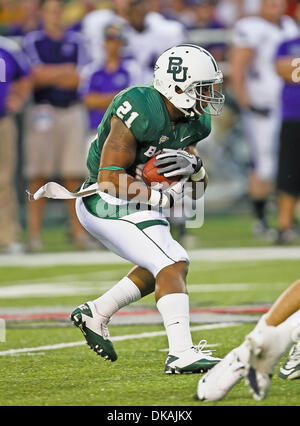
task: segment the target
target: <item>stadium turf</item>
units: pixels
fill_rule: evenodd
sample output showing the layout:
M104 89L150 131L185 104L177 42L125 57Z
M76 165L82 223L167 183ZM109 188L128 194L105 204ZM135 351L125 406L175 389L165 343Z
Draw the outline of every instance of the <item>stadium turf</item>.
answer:
M84 345L81 333L66 322L31 321L25 322L7 322L6 342L0 343L0 405L70 405L129 406L200 406L193 398L199 376L165 376L163 368L167 353L167 337L163 334L143 338L133 337L115 341L115 346L120 359L115 363L106 363ZM2 267L0 271L0 292L6 290L6 297L1 297L0 312L11 312L41 308L67 310L72 306L97 296L128 271L128 265L89 265L42 267ZM285 288L299 277L299 260L284 261L218 262L193 262L190 269L189 284L192 309L208 307L249 306L269 306ZM269 396L265 401L255 402L242 382L232 390L226 399L217 403L203 405L236 406L299 405L300 396L299 381L287 382L279 379L275 374ZM245 334L253 328L254 324L226 325L220 329L217 323L216 328L193 331L194 343L206 338L209 344L215 345L216 355L223 356L242 341ZM111 336L135 335L164 330L162 325L110 326ZM135 306L154 307L153 295L148 297ZM3 356L3 352L10 350L25 350L25 351ZM63 285L69 285L69 294L59 293ZM51 296L43 293L49 286L52 291ZM64 344L61 348L52 349L55 344ZM65 343L75 343L73 347L64 347ZM34 350L42 345L46 349Z

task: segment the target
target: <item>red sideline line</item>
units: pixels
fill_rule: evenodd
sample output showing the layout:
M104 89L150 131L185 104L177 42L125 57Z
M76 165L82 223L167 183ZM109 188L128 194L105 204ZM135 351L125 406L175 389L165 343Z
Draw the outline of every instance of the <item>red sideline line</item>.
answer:
M9 321L21 321L44 320L50 320L69 319L70 313L39 313L37 314L13 314L1 315L0 313L0 318ZM261 314L265 313L269 311L269 307L254 307L252 308L205 308L191 309L190 314L204 313L227 314ZM160 313L156 310L147 309L149 310L143 310L129 311L119 312L114 315L118 316L130 316L157 315Z

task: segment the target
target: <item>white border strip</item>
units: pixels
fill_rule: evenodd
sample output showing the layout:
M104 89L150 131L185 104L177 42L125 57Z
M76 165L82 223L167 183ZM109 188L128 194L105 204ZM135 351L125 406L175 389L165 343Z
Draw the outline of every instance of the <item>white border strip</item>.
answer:
M16 354L25 353L29 353L42 351L46 351L60 349L75 347L85 345L87 341L77 341L79 342L62 343L53 345L41 346L33 348L27 348L13 349L0 352L0 356L12 356ZM148 332L137 334L118 336L112 337L110 340L114 342L119 341L123 341L135 339L152 338L166 335L166 331L159 331L157 332ZM200 326L191 327L191 331L210 330L210 329L227 328L232 327L240 325L240 323L233 322L223 323L211 324Z
M130 263L113 253L98 250L94 252L75 252L13 255L0 255L0 266L46 266L69 265L110 264ZM215 262L218 261L222 262L241 261L288 260L300 260L300 247L294 247L270 247L264 248L260 247L246 248L202 249L189 251L190 260L210 262L209 261Z

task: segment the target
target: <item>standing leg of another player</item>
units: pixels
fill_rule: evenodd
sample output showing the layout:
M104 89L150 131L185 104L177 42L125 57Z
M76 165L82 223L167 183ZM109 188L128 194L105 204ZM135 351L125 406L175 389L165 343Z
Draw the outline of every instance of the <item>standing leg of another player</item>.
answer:
M197 392L198 398L202 401L215 401L224 398L232 387L248 374L248 383L251 391L255 399L260 400L265 397L270 386L273 372L281 357L291 344L300 337L300 321L298 315L293 321L293 314L299 312L300 306L300 280L298 280L285 291L277 300L267 314L263 316L255 328L246 338L242 345L234 349L214 368L199 381ZM288 373L281 369L279 375L282 378L296 378L300 377L300 342L294 346L294 350L289 359L293 358L292 369L290 365Z
M268 313L265 318L267 325L273 326L277 326L284 322L288 318L293 314L300 309L300 280L298 280L283 293L277 300L272 307Z
M28 202L28 224L29 240L28 247L29 251L33 252L38 251L42 249L41 234L41 228L44 211L47 200L46 198L43 198L34 203ZM46 179L42 177L38 177L33 179L30 183L29 188L30 193L33 194L42 186L46 183Z
M75 204L74 200L66 200L67 209L68 211L71 228L73 238L75 246L76 246L80 249L85 248L85 244L87 240L86 233L84 229L78 220L74 206ZM73 192L82 185L82 181L78 178L64 178L64 185L69 191Z

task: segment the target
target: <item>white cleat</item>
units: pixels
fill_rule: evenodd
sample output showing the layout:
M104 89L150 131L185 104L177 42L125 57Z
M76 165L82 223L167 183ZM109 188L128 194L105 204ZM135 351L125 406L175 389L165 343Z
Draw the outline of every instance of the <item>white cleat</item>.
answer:
M227 355L224 359L211 370L199 381L197 391L197 398L201 401L211 402L220 400L225 397L227 393L231 390L233 386L239 382L242 378L246 376L248 368L248 362L250 354L248 346L245 342L242 345L236 348L229 353Z
M250 350L249 369L246 382L249 386L254 399L257 400L261 400L265 398L269 389L274 371L283 354L287 349L289 340L282 333L279 327L268 326L263 317L255 329L246 337L246 342L248 343Z
M75 309L72 313L70 318L74 325L80 329L84 336L90 348L94 350L95 352L106 360L110 360L113 362L117 360L117 356L110 338L107 326L108 321L105 317L98 315L93 302L86 302Z
M178 354L169 354L166 361L165 366L165 374L185 374L202 373L206 372L217 364L222 360L222 359L211 356L212 352L211 350L204 350L207 343L205 340L202 340L197 347L193 347L185 351Z

